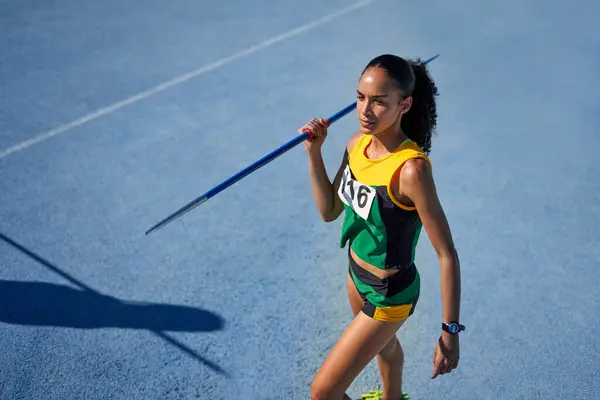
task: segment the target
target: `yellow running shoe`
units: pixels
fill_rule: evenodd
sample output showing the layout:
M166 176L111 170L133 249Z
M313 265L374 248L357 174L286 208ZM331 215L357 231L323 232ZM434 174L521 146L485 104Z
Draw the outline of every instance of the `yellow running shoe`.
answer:
M370 391L367 393L361 395L360 399L363 400L381 400L381 396L383 396L383 392L378 390L374 391ZM404 392L400 400L410 400L408 393Z

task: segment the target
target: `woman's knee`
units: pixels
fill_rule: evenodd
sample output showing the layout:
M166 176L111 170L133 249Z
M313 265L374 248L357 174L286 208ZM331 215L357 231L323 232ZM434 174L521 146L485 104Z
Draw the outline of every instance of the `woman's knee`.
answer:
M310 400L334 400L341 399L343 395L337 392L331 385L324 381L319 379L315 379L311 384L310 393Z
M402 349L400 344L396 336L394 336L379 353L379 356L383 358L385 360L393 358L397 356L398 352L402 353Z
M313 400L325 400L329 398L327 390L318 383L317 382L313 382L311 386L310 395L310 399Z

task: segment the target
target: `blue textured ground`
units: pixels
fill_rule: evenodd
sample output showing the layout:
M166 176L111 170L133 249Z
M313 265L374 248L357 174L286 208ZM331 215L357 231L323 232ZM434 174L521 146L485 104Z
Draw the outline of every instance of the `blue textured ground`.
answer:
M462 337L461 368L431 382L431 356L440 327L439 266L425 234L419 247L418 261L423 279L423 292L417 312L399 334L406 353L405 388L417 399L598 399L600 395L600 315L600 228L600 132L600 33L595 26L600 6L593 2L508 1L490 5L477 1L373 2L223 64L207 72L28 146L26 141L209 64L231 56L353 4L352 0L177 2L3 0L0 4L0 289L0 398L7 399L306 399L313 374L351 317L345 293L346 253L337 247L339 223L321 224L312 201L301 145L174 223L147 237L142 232L177 208L291 138L309 117L330 115L351 102L361 67L383 51L424 58L442 53L430 67L440 89L438 131L432 154L439 191L462 259L463 287L462 316L468 330ZM331 172L336 166L347 138L356 128L356 113L334 124L324 152ZM353 396L379 385L374 362L351 386Z

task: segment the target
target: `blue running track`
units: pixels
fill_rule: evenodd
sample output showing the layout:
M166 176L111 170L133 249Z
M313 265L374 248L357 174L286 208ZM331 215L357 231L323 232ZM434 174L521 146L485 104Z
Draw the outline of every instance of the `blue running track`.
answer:
M600 4L592 1L429 1L355 0L151 1L0 0L0 399L91 399L308 399L311 379L351 317L346 292L347 257L339 245L339 221L325 225L318 216L309 187L306 157L301 145L239 182L175 222L146 237L143 232L173 211L284 143L310 118L329 116L353 101L360 71L373 56L389 52L422 59L441 54L429 67L439 88L439 126L432 153L436 182L461 257L463 278L461 356L460 369L431 381L431 358L440 327L439 266L426 234L422 235L417 260L422 276L422 294L416 313L398 334L406 353L404 382L413 399L600 399L600 155L600 31L597 27ZM334 173L349 136L358 128L355 112L333 125L323 151L330 174ZM373 361L348 390L353 397L380 385L377 368Z

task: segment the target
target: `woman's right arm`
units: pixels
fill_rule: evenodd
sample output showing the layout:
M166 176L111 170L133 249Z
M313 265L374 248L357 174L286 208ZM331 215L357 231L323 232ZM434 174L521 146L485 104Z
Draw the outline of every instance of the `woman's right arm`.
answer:
M308 157L309 173L313 196L318 210L322 218L326 222L330 222L336 220L343 210L343 205L337 194L337 192L343 171L347 162L347 150L345 153L340 168L337 173L333 183L330 182L323 161L321 150L308 152Z
M307 153L309 172L313 196L319 213L324 221L329 222L336 220L343 211L343 204L337 195L337 191L345 168L348 162L348 150L344 151L344 156L332 184L327 174L322 155L322 145L327 135L327 125L325 121L321 119L313 119L298 131L301 132L308 130L312 131L314 135L312 139L305 141L304 145ZM348 147L352 148L358 136L354 135L349 143Z

